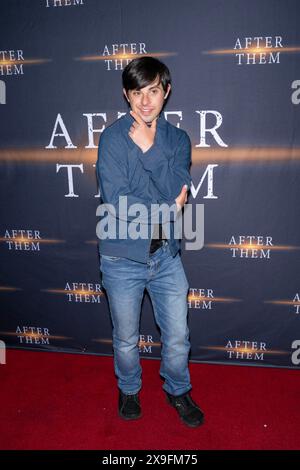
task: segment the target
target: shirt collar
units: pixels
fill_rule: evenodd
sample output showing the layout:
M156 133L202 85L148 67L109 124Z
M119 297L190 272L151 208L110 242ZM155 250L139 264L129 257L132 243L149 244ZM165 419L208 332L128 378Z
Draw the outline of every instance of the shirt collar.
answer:
M157 120L157 126L155 136L155 142L158 143L163 146L165 139L167 127L167 121L165 118L163 113L161 112ZM128 131L134 121L134 119L129 112L121 118L121 122L124 118L123 122L125 126L123 128L126 134L126 139L129 145L130 149L135 151L139 151L139 147L134 143L128 134Z

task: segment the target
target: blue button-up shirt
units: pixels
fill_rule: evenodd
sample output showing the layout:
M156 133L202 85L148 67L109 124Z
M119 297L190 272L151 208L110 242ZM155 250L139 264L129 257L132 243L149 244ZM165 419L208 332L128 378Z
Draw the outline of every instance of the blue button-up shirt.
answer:
M101 135L99 142L96 169L102 202L113 206L115 210L116 233L112 231L107 221L109 210L106 216L102 215L96 231L101 234L99 242L99 250L101 254L128 258L140 262L146 263L149 257L149 249L154 226L151 216L151 204L166 204L170 209L167 219L160 211L155 222L169 223L169 232L162 225L168 239L171 253L175 256L180 247L180 240L174 237L174 222L176 218L176 204L175 199L179 195L184 184L190 185L191 144L189 136L185 131L174 126L167 121L161 113L158 117L154 143L144 154L127 133L135 119L128 113L106 128ZM135 238L124 234L124 223L130 233L130 224L135 224L135 230L138 222L143 228L143 237ZM143 204L148 211L147 215L135 213L133 204L137 203ZM123 210L125 206L134 209L132 213ZM108 232L107 239L103 237L104 232ZM121 230L120 225L121 220L123 225ZM145 237L145 227L147 232Z

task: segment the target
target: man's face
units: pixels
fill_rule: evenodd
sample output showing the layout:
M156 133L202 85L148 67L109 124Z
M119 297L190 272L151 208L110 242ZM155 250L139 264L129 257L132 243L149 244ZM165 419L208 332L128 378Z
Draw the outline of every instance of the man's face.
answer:
M164 103L165 98L167 97L171 88L170 83L166 92L164 92L162 85L159 81L159 77L157 77L152 83L145 87L139 90L129 90L127 94L123 87L123 92L127 100L129 101L132 111L136 112L146 123L150 123L159 115Z

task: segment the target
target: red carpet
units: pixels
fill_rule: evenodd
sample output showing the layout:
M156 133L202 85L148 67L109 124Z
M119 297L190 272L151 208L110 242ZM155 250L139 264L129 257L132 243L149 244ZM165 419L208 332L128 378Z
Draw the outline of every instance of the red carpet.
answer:
M190 429L180 422L175 410L166 403L159 376L159 360L142 360L143 374L143 388L140 396L144 416L135 422L125 422L117 416L117 390L112 358L95 356L14 350L7 350L7 365L0 365L1 391L0 449L150 449L158 449L300 449L300 408L299 404L300 376L297 370L194 364L190 364L193 387L192 397L200 404L206 415L206 423L200 428Z

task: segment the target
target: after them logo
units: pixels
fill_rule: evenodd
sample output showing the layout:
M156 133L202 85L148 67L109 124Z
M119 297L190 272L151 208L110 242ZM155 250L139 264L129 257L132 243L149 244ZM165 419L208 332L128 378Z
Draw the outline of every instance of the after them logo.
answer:
M273 64L280 64L280 51L283 47L282 42L282 36L267 36L265 37L253 37L237 38L234 48L237 52L235 54L238 60L238 65Z
M49 340L50 336L49 329L45 328L29 326L17 326L16 331L17 338L19 339L20 344L25 344L48 345L50 344Z
M142 42L138 43L130 43L112 44L111 47L107 44L105 45L101 56L106 64L106 68L108 71L113 70L123 70L130 61L139 56L147 53L146 49L146 44Z
M94 283L76 282L67 282L64 289L69 302L82 303L101 303L101 297L103 293L101 289L101 285L97 283L93 284Z
M39 230L11 229L13 230L6 229L4 236L2 240L5 241L7 246L9 250L22 251L40 251L40 247L41 237Z
M229 340L225 347L229 359L244 360L260 361L264 361L264 356L267 351L266 343L264 342L249 341L241 340L232 340L234 341Z
M152 354L152 348L153 346L157 346L157 343L154 343L152 335L146 335L140 334L139 337L139 344L138 342L139 353L143 353L143 354L147 353L148 354Z
M300 297L299 293L296 293L296 294L293 299L293 306L295 310L294 309L294 313L299 314L300 304Z
M84 5L84 0L45 0L45 6L46 8L53 7L62 7L79 6Z
M23 50L0 50L0 76L23 75L24 73L23 65L24 61L24 55Z
M270 259L270 250L273 246L272 238L271 236L245 235L234 236L233 234L229 242L229 246L232 253L232 258L250 258L255 259L259 258L264 259Z
M188 306L189 308L200 309L211 310L212 308L212 301L214 300L214 296L213 289L195 288L189 288L188 301Z

